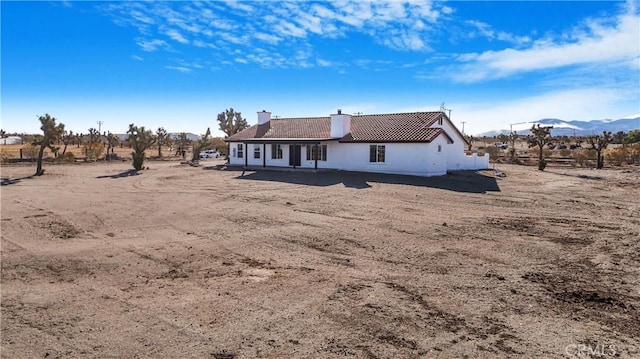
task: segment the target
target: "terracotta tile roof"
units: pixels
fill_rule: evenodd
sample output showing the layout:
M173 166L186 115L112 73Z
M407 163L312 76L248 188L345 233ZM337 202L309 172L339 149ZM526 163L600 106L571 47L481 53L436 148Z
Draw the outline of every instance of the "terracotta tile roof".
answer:
M351 132L340 140L340 142L431 142L441 134L445 135L449 141L453 142L450 136L441 128L434 128L430 127L443 116L443 112L417 112L413 113L382 114L351 116ZM245 140L266 139L330 139L331 127L331 117L315 117L313 118L297 118L271 119L268 123L261 125L255 125L243 131L228 138L230 142Z

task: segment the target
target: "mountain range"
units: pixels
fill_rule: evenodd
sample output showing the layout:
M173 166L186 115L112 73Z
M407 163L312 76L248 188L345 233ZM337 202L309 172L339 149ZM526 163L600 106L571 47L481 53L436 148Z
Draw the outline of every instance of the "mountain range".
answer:
M585 136L595 134L600 134L604 131L609 131L615 134L617 132L622 131L626 133L632 130L640 130L640 113L626 118L614 120L607 119L605 120L579 121L567 121L552 118L542 119L538 121L525 123L518 123L512 127L519 135L524 136L529 135L531 126L538 124L542 126L553 126L551 132L552 136ZM492 137L501 134L509 134L510 129L502 129L485 132L477 135L480 137Z

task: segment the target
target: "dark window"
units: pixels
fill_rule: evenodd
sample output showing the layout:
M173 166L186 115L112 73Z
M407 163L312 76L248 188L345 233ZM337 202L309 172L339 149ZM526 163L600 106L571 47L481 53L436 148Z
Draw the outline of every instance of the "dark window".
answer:
M259 145L254 145L254 158L259 159L260 157L260 151L261 153Z
M272 144L271 149L272 159L281 159L283 158L283 154L282 147L280 144Z
M237 147L237 157L239 158L243 158L243 144L238 144Z
M307 157L306 155L307 160L313 160L326 161L327 159L327 146L325 145L308 145L306 146L307 150Z
M370 162L385 162L385 145L370 145Z

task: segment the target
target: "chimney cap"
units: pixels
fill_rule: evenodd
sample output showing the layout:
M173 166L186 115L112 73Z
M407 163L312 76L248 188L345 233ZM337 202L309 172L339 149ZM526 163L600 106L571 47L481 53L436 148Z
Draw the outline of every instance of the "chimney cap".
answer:
M337 114L342 114L342 109L337 109Z

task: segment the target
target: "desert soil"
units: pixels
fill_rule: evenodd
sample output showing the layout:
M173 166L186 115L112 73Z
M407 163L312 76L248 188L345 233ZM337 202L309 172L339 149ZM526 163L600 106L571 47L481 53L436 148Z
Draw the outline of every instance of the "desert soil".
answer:
M426 178L346 173L248 172L220 169L222 161L210 160L195 168L172 161L147 163L150 168L137 174L129 171L130 163L66 165L47 165L44 177L23 179L34 171L33 167L3 165L1 197L1 358L219 358L360 357L365 358L640 357L640 168L593 170L549 168L543 173L531 167L500 165L507 177L494 177L493 171L455 173L446 177Z

